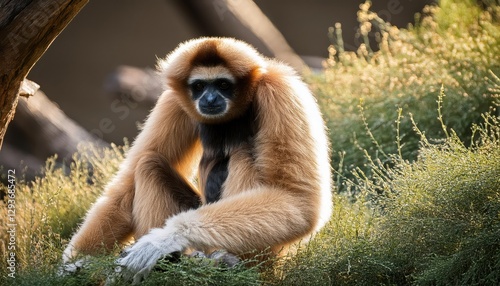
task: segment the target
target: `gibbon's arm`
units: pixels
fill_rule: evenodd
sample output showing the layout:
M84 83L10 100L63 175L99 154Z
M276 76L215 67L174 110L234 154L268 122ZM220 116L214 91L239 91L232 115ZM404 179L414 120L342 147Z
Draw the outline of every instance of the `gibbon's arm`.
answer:
M63 262L69 262L77 253L94 254L103 249L108 250L112 249L116 243L126 242L133 235L137 239L146 233L152 228L164 225L165 219L178 212L199 206L199 194L189 181L201 152L201 146L194 123L181 108L171 91L166 91L159 99L150 116L146 121L143 129L130 149L116 176L107 186L104 193L92 207L88 213L83 224L71 240L63 255ZM173 194L168 197L167 193Z
M139 282L152 268L158 259L167 254L191 247L197 249L224 249L231 253L240 254L257 249L262 250L270 246L275 251L312 233L318 224L322 183L318 169L317 157L325 154L318 154L312 134L311 125L318 124L323 128L322 122L311 122L302 98L315 104L311 94L305 86L288 68L278 64L272 64L260 80L255 97L257 112L258 130L255 139L255 166L260 176L261 183L252 189L242 190L236 194L199 208L181 213L167 220L163 228L154 229L126 251L124 257L118 259L117 263L127 268L129 273L133 274L135 283ZM301 95L295 92L306 93Z

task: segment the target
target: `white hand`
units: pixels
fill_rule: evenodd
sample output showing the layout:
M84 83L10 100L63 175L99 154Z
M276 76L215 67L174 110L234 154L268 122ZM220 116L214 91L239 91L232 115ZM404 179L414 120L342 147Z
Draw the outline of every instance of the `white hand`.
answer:
M148 234L142 237L133 245L124 251L123 257L116 261L118 265L126 268L124 272L124 277L128 279L133 277L133 284L137 284L147 276L159 259L174 252L182 251L187 247L188 243L187 239L166 227L154 229Z

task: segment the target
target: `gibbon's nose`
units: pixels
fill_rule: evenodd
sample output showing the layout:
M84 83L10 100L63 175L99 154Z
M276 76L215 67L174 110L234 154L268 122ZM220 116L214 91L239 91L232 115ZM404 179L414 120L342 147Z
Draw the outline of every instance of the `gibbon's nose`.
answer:
M205 98L207 105L212 106L213 106L217 99L217 94L216 94L213 92L209 92L205 97Z

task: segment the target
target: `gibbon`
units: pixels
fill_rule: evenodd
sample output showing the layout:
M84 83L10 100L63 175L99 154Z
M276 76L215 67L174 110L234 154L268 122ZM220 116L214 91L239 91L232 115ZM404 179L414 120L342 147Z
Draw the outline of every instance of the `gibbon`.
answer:
M221 249L236 255L267 249L278 255L295 243L306 240L326 223L331 213L331 178L328 143L324 124L315 98L293 69L283 63L266 58L244 42L229 38L200 38L183 43L157 65L167 87L146 121L142 130L131 147L113 180L108 184L103 194L91 208L79 230L72 238L63 255L63 260L68 263L79 253L94 254L99 251L112 249L116 243L125 243L133 237L136 241L116 262L134 275L134 281L140 281L153 267L158 259L174 252L181 252L193 249L208 253ZM197 186L193 183L197 168Z

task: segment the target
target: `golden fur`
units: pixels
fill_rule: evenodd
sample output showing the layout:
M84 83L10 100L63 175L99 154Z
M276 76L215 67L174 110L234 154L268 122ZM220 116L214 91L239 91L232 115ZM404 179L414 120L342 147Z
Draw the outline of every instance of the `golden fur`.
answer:
M78 252L92 254L103 248L110 249L117 243L124 243L133 236L138 242L120 263L135 272L151 265L141 265L135 257L152 253L184 250L188 247L205 251L220 249L236 254L269 248L276 252L300 240L306 240L328 220L331 210L330 169L327 137L317 104L307 87L290 67L260 55L250 46L240 41L224 38L202 38L183 43L164 60L159 61L158 67L167 84L167 89L161 96L131 148L114 179L110 182L101 198L92 207L79 231L75 234L64 254L65 261L69 261ZM220 200L213 203L198 205L201 200L204 204L203 186L211 166L200 167L198 188L191 183L203 153L211 150L203 150L198 131L198 123L215 124L236 118L251 107L255 112L252 122L257 128L251 141L228 147L224 152L229 156L228 175L222 187ZM197 76L216 76L217 72L228 70L237 82L236 95L223 118L206 118L198 113L185 86L194 69ZM215 53L223 63L204 68L203 63L209 63ZM139 252L139 248L152 250Z

